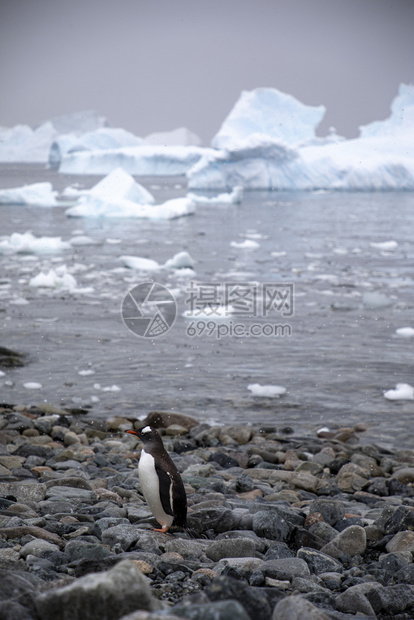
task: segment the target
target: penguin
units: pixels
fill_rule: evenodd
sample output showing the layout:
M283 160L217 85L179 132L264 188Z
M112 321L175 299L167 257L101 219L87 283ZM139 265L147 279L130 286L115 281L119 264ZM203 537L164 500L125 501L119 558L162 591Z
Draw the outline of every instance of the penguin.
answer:
M177 468L165 449L161 436L157 431L148 425L137 431L129 429L125 432L138 436L143 443L138 469L140 482L145 499L155 518L162 527L153 529L156 531L166 533L172 525L187 528L187 500L184 485Z

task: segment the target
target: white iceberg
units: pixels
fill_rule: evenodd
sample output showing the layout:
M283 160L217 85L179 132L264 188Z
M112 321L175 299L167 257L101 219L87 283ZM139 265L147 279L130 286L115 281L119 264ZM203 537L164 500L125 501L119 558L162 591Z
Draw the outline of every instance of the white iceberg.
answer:
M143 139L122 128L103 127L93 131L85 133L79 136L73 133L59 136L55 139L51 145L48 161L50 168L58 168L63 156L69 153L98 150L107 150L140 145L145 143Z
M286 388L282 386L272 385L263 385L257 383L253 384L247 385L247 389L251 392L253 396L261 397L274 398L278 398L282 395L286 393Z
M182 251L173 256L172 258L167 260L164 266L170 269L193 269L195 262L188 252Z
M389 390L384 393L384 397L389 400L414 400L414 387L408 384L404 383L398 383L395 389Z
M166 132L156 132L149 135L144 138L145 143L150 145L165 146L200 146L202 142L198 135L183 127L181 127L174 130Z
M105 199L124 199L141 204L151 204L155 202L153 195L122 168L117 168L113 170L89 190L79 190L72 188L66 188L63 193L64 196L75 197L87 196L98 197Z
M140 204L124 199L117 199L113 198L108 200L97 196L88 196L86 197L81 197L76 205L66 210L66 215L70 217L96 217L119 218L133 218L153 220L166 220L173 219L193 214L195 211L195 205L190 199L186 198L171 199L160 205Z
M26 125L17 125L11 128L0 128L0 162L12 163L16 162L27 163L47 163L52 143L60 134L73 133L79 135L84 132L92 131L105 124L106 120L91 110L54 118L43 123L34 129Z
M62 241L61 237L36 237L30 232L23 233L25 234L13 233L0 241L0 254L12 254L16 253L41 254L57 252L63 251L71 249L71 244L67 242Z
M140 176L166 176L183 175L204 155L214 150L193 146L158 146L145 145L133 147L124 147L119 149L86 151L64 154L58 172L70 174L107 174L117 167L121 167L130 174Z
M292 96L273 88L258 88L251 91L244 91L223 123L219 131L212 140L212 147L219 149L232 149L244 140L255 134L290 145L303 143L315 137L315 130L323 118L326 110L324 106L309 106L302 103Z
M243 197L243 186L237 186L229 193L222 193L216 196L208 197L192 193L188 193L187 196L194 202L202 204L214 205L225 204L241 204Z
M340 140L319 145L312 144L312 140L306 141L306 132L286 138L282 141L271 135L262 135L254 129L250 134L248 122L240 127L232 127L231 139L223 140L227 148L207 154L187 172L189 189L226 190L240 184L246 189L287 190L357 190L361 191L414 190L414 87L401 85L399 94L392 104L392 113L388 120L363 129L359 138L351 140ZM283 120L289 114L294 117L296 104L287 98L279 101L288 108L276 110Z
M414 337L414 328L410 327L404 327L396 329L396 333L399 337L408 338Z
M19 187L0 190L0 204L29 205L35 206L50 207L56 206L56 192L53 191L51 182L40 182Z
M125 255L120 257L119 259L125 267L136 270L145 271L158 271L161 267L157 261L150 259L142 257L129 256Z
M72 293L80 293L84 294L88 293L92 293L94 289L92 287L78 288L76 280L68 271L66 265L62 265L54 269L50 269L46 274L43 270L38 274L30 279L29 286L42 289L49 289L66 290Z

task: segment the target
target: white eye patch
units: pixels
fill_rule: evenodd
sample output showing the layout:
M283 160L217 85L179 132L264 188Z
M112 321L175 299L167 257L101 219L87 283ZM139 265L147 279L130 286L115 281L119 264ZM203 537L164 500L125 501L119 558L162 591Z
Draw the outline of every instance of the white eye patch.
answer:
M152 430L150 426L147 426L142 429L141 433L150 433Z

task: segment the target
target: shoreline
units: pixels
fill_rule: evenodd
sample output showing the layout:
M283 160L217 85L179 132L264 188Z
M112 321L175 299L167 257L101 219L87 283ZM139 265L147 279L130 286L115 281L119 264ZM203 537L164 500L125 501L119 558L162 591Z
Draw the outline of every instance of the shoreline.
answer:
M414 609L414 450L388 450L357 442L363 428L350 428L319 436L296 436L294 431L266 425L210 427L182 414L154 411L142 422L126 418L112 418L108 423L46 405L44 409L0 409L0 584L5 593L0 604L0 615L11 619L18 611L35 620L47 620L53 617L88 619L99 617L103 590L112 593L111 618L210 618L213 611L220 620L232 617L287 620L297 613L317 619L376 618L411 619ZM188 524L194 535L178 530L162 534L152 531L156 524L141 495L137 469L140 443L124 431L135 426L156 426L185 483L189 508ZM66 608L83 599L88 600L75 616L65 616ZM148 615L130 615L136 609L147 610ZM94 615L86 610L93 600ZM11 575L19 586L11 589Z

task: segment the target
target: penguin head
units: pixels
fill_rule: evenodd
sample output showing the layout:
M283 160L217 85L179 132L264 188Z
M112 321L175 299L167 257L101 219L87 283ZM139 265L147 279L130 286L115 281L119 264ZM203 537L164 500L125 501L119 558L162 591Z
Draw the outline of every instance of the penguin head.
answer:
M157 431L148 425L138 430L128 430L125 432L138 436L141 441L146 445L163 445L161 437Z

